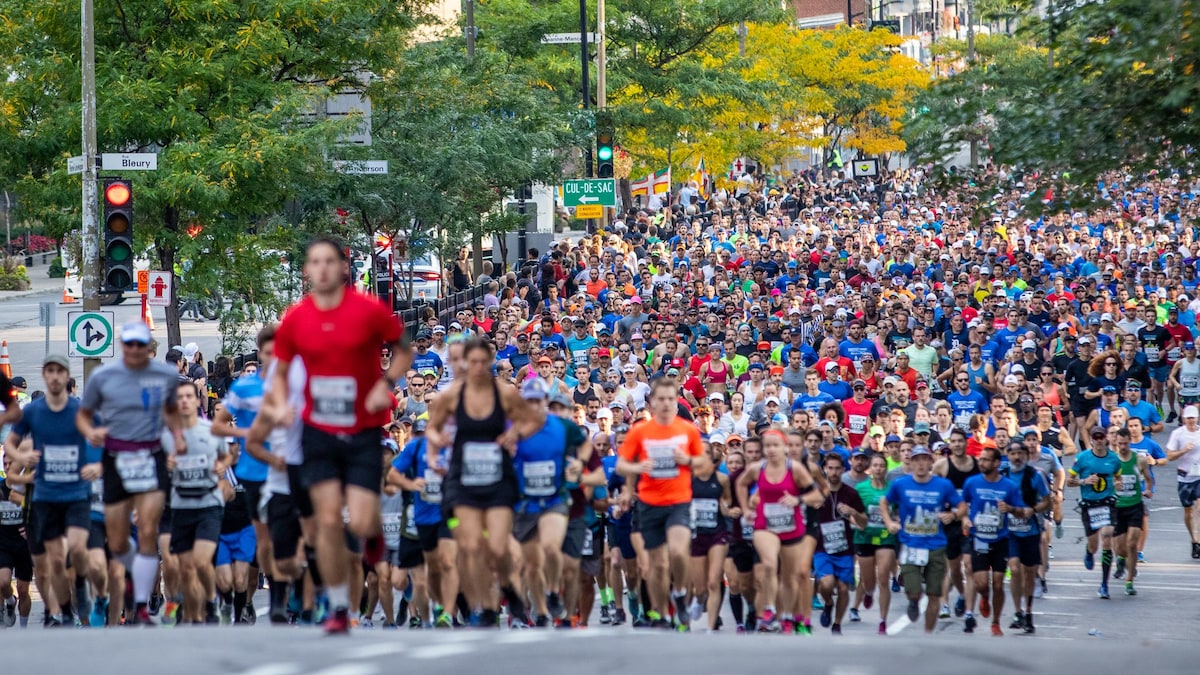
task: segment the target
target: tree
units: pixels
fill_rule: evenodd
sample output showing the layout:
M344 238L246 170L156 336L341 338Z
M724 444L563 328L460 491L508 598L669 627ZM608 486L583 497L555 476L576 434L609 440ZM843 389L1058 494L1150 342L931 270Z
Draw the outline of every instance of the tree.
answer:
M331 94L361 89L363 74L385 70L422 16L419 6L392 0L278 1L251 3L198 0L126 0L97 4L95 17L98 142L103 151L158 152L159 170L135 175L135 233L160 269L172 270L182 258L190 262L182 293L194 293L231 283L229 251L243 245L246 229L269 221L293 195L306 193L327 176L326 153L362 121L328 119L318 111ZM0 148L0 173L19 178L17 190L30 213L61 235L79 222L78 178L65 176L65 158L78 153L80 133L79 3L73 0L0 0ZM167 308L168 341L177 345L181 336L174 306ZM201 227L202 236L189 237L187 228Z

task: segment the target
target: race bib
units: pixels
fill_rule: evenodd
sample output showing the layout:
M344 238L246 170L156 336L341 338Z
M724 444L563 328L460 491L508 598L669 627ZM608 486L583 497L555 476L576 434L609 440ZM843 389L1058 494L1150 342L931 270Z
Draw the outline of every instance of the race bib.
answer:
M0 526L19 526L23 524L22 511L21 507L6 500L0 502Z
M884 529L885 525L880 507L877 505L872 505L867 508L868 522L868 528Z
M712 530L718 528L719 506L718 499L694 499L691 504L692 525L693 529Z
M55 483L75 482L79 480L79 447L75 445L47 445L43 448L41 461L44 466L43 478L46 482Z
M996 513L978 513L974 522L976 533L978 535L992 539L998 534L1001 516Z
M1130 497L1135 495L1139 484L1137 475L1121 475L1119 483L1116 492L1117 496L1122 497Z
M159 489L156 460L151 450L147 449L136 450L136 451L115 453L115 466L124 490L129 493L141 493Z
M969 423L973 413L965 412L960 412L955 415L953 420L954 424L965 431L969 429Z
M585 530L583 542L581 550L581 555L584 557L590 557L595 555L594 548L594 532L589 528Z
M502 450L496 442L463 442L463 461L461 481L463 486L470 487L481 487L494 485L500 482L502 478Z
M1033 532L1032 518L1022 518L1009 514L1008 521L1008 528L1011 533L1021 534Z
M176 456L176 468L174 478L176 488L182 492L191 489L209 489L215 486L216 482L208 456L200 454L196 455L189 455Z
M415 522L414 505L410 503L406 505L404 516L404 526L403 531L405 535L411 538L416 538L418 535L418 527Z
M976 537L974 540L974 549L976 553L984 554L988 553L993 542Z
M312 401L310 416L312 423L341 428L350 428L356 425L355 405L357 390L357 382L351 377L310 376L309 390Z
M1200 388L1200 376L1194 375L1181 375L1180 377L1181 389L1193 390L1199 388Z
M764 516L768 531L779 534L793 532L796 528L796 511L795 507L790 507L777 503L767 503L763 505Z
M1111 509L1105 505L1100 507L1092 507L1087 509L1088 520L1090 529L1097 530L1111 525Z
M530 497L551 497L557 492L555 477L556 473L556 463L552 460L529 462L525 463L522 470L525 486L525 494Z
M440 504L442 501L443 476L439 473L430 469L426 469L423 476L425 484L421 492L421 497L423 501L429 504Z
M924 566L928 564L929 560L929 549L919 548L913 548L902 544L900 554L900 564L905 565Z
M383 533L389 541L398 537L402 529L403 514L399 512L381 513L381 520Z
M824 544L825 552L832 555L842 553L848 550L848 543L845 531L845 524L841 521L828 522L820 523L820 530Z
M670 479L680 476L679 467L674 455L677 445L673 442L664 442L645 441L645 447L648 457L653 463L653 467L649 475L653 478L660 479Z
M1182 359L1182 349L1178 347L1174 347L1169 349L1167 353L1167 359L1173 362Z
M849 415L848 419L849 431L854 434L864 434L867 429L867 425L868 417L861 415Z
M753 539L754 526L752 522L746 522L746 520L743 520L742 527L742 538L747 541L749 541Z
M103 515L105 511L105 507L103 499L103 478L93 481L91 485L90 506L90 511L93 513Z
M1148 345L1144 347L1144 352L1148 361L1153 362L1160 360L1160 350L1158 346L1154 345Z

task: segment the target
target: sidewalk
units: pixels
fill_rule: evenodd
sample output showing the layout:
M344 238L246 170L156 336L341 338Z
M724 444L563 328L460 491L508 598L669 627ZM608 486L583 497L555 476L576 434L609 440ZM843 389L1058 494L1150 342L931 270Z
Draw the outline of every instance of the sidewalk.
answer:
M64 280L60 278L50 278L48 275L49 265L36 265L27 268L27 273L32 286L29 290L19 291L0 291L0 303L10 300L43 294L49 291L58 291L58 299L61 299L61 294L64 287Z

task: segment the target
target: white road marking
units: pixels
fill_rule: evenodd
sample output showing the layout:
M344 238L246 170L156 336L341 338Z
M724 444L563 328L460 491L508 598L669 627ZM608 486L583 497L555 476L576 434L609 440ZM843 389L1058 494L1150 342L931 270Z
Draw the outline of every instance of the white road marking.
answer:
M505 633L499 636L496 641L497 644L523 644L540 642L549 639L549 631L516 630Z
M426 660L431 659L435 659L466 654L476 651L473 646L466 644L452 644L432 645L426 646L415 649L406 653L404 658L410 658Z
M871 668L867 666L845 665L838 665L830 667L829 675L873 675L875 671Z
M359 663L352 663L350 664L340 664L307 674L310 675L373 675L379 672L379 668L375 665Z
M238 673L238 675L293 675L300 672L301 668L298 664L290 663L276 663L274 664L264 664Z
M1200 588L1186 586L1182 585L1176 586L1154 585L1143 584L1135 582L1136 589L1145 590L1178 591L1185 592L1200 593ZM1072 582L1056 581L1054 585L1059 586L1093 588L1098 589L1100 584L1092 582ZM1113 594L1123 594L1121 587L1123 580L1112 580L1111 585ZM1054 596L1048 596L1047 599L1051 600L1058 599L1067 599Z
M347 650L343 652L345 660L367 660L402 652L407 648L404 644L390 642L388 643L381 643L364 645Z
M887 635L892 636L897 635L907 628L912 622L904 613L899 619L887 626ZM918 621L923 621L925 612L928 605L928 598L923 595L919 602L920 614ZM898 594L901 599L900 603L894 603L905 610L907 609L907 597L902 594Z

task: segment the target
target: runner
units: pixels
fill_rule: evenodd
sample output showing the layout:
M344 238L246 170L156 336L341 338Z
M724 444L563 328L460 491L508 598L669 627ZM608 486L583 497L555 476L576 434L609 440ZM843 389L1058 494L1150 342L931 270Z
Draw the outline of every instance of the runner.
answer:
M667 377L652 382L649 403L652 419L633 425L619 451L617 471L629 477L637 477L637 518L642 539L649 556L649 568L646 577L651 597L647 617L654 628L671 628L667 619L669 596L673 600L680 631L689 629L686 599L687 571L690 546L690 529L691 475L693 458L703 452L699 432L695 426L678 417L678 386Z
M17 623L19 617L21 629L27 627L32 604L30 589L34 571L29 545L24 535L25 514L22 509L22 496L9 485L7 480L0 480L0 625L11 627ZM13 459L5 452L2 469L6 475L13 470Z
M877 634L887 636L887 619L890 608L892 591L888 581L896 564L897 537L886 529L881 511L880 500L890 487L886 480L887 462L883 455L871 454L869 465L870 480L859 483L856 487L867 513L867 525L863 528L857 528L854 533L854 547L860 571L854 606L850 611L852 623L859 620L857 607L861 603L865 609L871 609L874 599L873 593L877 592L880 618Z
M999 473L1001 453L996 447L984 447L979 456L980 474L968 478L963 488L962 499L969 507L969 516L962 520L963 533L971 538L974 591L979 593L979 610L982 617L992 617L991 634L1002 637L1001 621L1005 597L1004 582L1009 554L1008 520L1011 515L1027 520L1033 518L1034 510L1023 503L1017 485ZM972 633L976 625L975 618L969 614L965 621L964 632ZM973 598L968 598L968 605L973 605Z
M151 361L148 350L152 335L145 323L127 323L121 328L122 358L93 372L87 382L76 418L76 427L89 443L106 450L103 458L105 518L108 545L113 557L132 573L134 604L133 613L127 613L127 624L152 626L149 604L159 565L159 523L169 479L161 438L165 427L173 434L176 452L187 450L182 417L176 399L179 377L176 370L166 364ZM130 544L131 517L135 509L138 515L136 551Z
M1132 596L1137 594L1134 584L1138 565L1137 547L1140 542L1145 510L1144 498L1153 498L1154 478L1150 472L1150 460L1146 455L1134 453L1131 447L1131 435L1127 429L1109 429L1109 443L1113 447L1120 462L1118 481L1115 492L1116 522L1113 533L1118 557L1113 577L1119 579L1128 576L1125 586L1125 595Z
M898 555L904 591L908 598L907 617L915 623L920 616L919 602L923 592L928 601L924 623L925 633L932 633L939 614L938 602L941 598L947 569L947 539L944 528L963 518L968 508L949 479L932 474L933 458L929 450L923 446L915 446L909 454L913 472L892 482L879 504L886 527L891 534L898 534L901 547ZM897 514L893 517L890 510L894 504Z
M943 596L948 600L951 587L958 591L959 597L955 604L954 615L959 617L973 613L975 606L968 606L967 597L974 598L974 576L972 572L972 549L969 537L965 536L960 523L952 522L944 529L947 542L946 554L949 571ZM950 456L937 459L933 468L933 473L946 478L950 481L960 496L967 479L981 472L977 459L967 454L967 438L962 429L956 428L950 435L949 442ZM949 604L944 602L939 612L939 618L948 618L950 614ZM976 417L976 423L982 418Z
M328 634L348 633L350 626L350 604L343 508L348 509L350 533L369 540L366 549L368 561L373 565L383 554L380 526L379 492L382 481L379 447L380 427L389 420L387 410L395 403L391 392L397 380L406 373L412 358L396 317L381 302L347 290L348 264L342 245L330 239L316 239L307 246L304 272L311 286L309 294L288 312L276 331L275 354L277 362L269 395L270 417L275 422L285 419L290 388L289 367L294 358L302 358L308 377L303 414L301 480L313 504L317 524L316 541L317 557L333 611L323 626ZM393 355L388 370L380 376L378 356L381 345L388 345Z
M858 492L852 487L841 482L846 462L839 454L830 452L821 459L828 486L828 495L819 508L809 507L806 512L806 522L815 524L814 530L818 546L813 561L813 571L824 605L820 619L822 627L830 628L833 635L842 635L841 624L850 603L850 587L855 584L854 563L854 551L851 545L854 530L865 530L868 524L866 508ZM836 604L833 595L836 588L837 593Z
M1029 446L1037 439L1030 430L1025 433L1025 444L1010 443L1007 451L1008 467L1003 474L1018 486L1022 502L1026 505L1032 504L1033 517L1023 518L1017 513L1009 512L1007 524L1009 534L1008 549L1008 567L1012 575L1010 589L1016 609L1014 621L1009 627L1030 634L1035 632L1032 606L1036 593L1039 569L1043 562L1041 545L1043 526L1051 522L1044 517L1050 514L1053 492L1045 471L1031 463ZM1056 479L1061 479L1063 472L1059 465ZM1040 580L1044 590L1045 580L1043 576Z
M689 618L691 622L697 621L702 613L707 612L709 632L717 631L720 624L720 610L723 603L724 591L723 577L725 560L729 549L729 532L726 526L726 518L739 518L741 510L732 508L732 493L729 477L717 471L715 452L711 445L706 444L705 451L693 460L692 481L690 587L694 590Z
M1200 409L1195 405L1185 406L1182 416L1184 425L1173 430L1167 441L1167 461L1177 461L1177 490L1180 503L1183 508L1184 522L1191 541L1191 559L1200 559L1200 518L1197 514L1196 502L1200 497L1200 418Z
M1106 429L1094 426L1089 432L1092 449L1079 454L1068 474L1068 486L1080 488L1080 510L1087 540L1083 564L1088 571L1093 569L1097 546L1101 547L1102 578L1098 593L1100 599L1109 599L1108 582L1113 561L1112 536L1115 519L1115 482L1120 471L1120 460L1109 450Z

